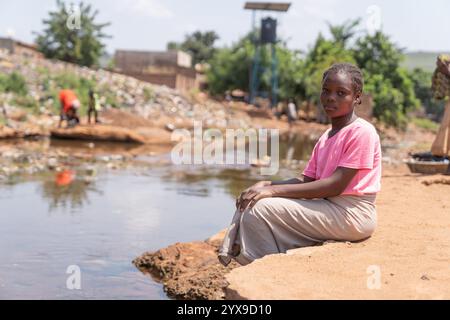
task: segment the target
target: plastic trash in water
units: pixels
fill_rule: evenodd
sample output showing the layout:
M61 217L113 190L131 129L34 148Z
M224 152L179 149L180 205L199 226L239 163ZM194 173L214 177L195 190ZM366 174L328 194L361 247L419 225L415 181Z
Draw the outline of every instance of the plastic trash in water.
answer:
M56 178L56 184L59 186L67 186L71 184L74 181L75 177L75 173L73 170L69 170L67 169L57 173Z

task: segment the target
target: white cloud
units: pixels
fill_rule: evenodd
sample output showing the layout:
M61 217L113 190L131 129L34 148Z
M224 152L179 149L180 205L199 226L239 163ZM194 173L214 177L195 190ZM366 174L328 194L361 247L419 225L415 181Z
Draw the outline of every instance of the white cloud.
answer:
M279 34L281 38L288 39L288 46L289 48L306 50L315 40L319 32L325 33L328 29L326 22L328 21L334 23L340 20L339 14L337 12L339 2L336 0L297 0L299 1L294 0L292 5L285 18L281 17L282 23L279 27Z
M306 0L303 9L306 14L310 15L312 17L325 20L329 20L334 18L335 16L335 7L338 1L334 0L321 0L323 1Z
M322 20L327 20L335 18L335 8L337 4L337 0L323 0L319 1L315 0L303 0L303 1L294 3L287 13L288 17L295 18L312 18Z
M154 18L171 18L174 16L172 11L168 8L159 0L120 0L118 2L119 6L118 10L122 12L124 11L136 14Z
M290 17L294 17L296 18L301 17L301 16L298 10L294 7L295 8L291 8L288 12L287 15Z
M187 24L185 27L185 31L188 31L186 32L191 33L200 29L197 25L193 24Z

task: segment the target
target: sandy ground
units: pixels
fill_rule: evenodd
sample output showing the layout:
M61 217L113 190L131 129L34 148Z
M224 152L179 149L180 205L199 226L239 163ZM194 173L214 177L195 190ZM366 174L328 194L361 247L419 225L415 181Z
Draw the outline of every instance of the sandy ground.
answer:
M358 243L330 243L322 246L295 250L286 255L274 255L266 257L248 266L233 270L226 278L230 284L227 293L229 298L266 299L450 299L450 177L441 175L429 176L414 175L404 172L403 167L396 170L387 169L382 180L382 190L377 197L378 227L374 235L368 240ZM423 182L432 183L428 185Z

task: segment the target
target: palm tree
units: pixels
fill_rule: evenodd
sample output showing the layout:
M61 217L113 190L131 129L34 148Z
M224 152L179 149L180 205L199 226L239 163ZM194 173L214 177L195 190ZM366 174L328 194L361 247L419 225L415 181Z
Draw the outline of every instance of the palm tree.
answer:
M340 25L333 25L329 22L327 22L328 26L334 42L342 44L343 47L346 47L348 43L349 39L351 39L358 31L354 29L360 24L361 20L359 17L358 19L352 20L348 20L342 24Z

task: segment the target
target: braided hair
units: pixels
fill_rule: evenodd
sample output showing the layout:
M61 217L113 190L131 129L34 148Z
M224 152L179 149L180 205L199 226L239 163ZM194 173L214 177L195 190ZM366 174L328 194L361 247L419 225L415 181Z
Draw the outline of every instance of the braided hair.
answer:
M334 63L330 68L325 71L323 75L322 83L328 75L333 74L337 74L341 72L348 74L351 78L354 92L357 93L362 94L364 85L363 74L360 68L350 63ZM361 104L361 99L359 99L359 104Z

